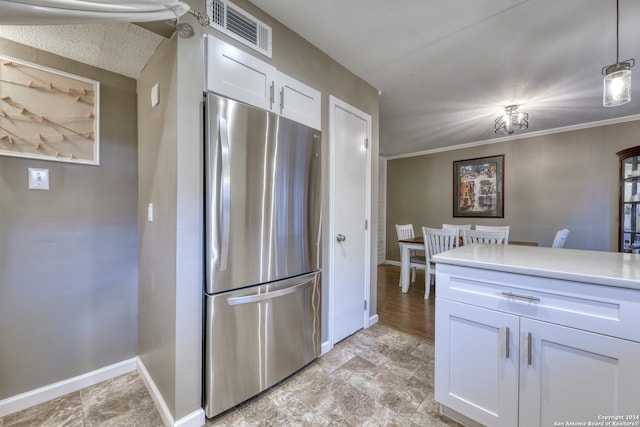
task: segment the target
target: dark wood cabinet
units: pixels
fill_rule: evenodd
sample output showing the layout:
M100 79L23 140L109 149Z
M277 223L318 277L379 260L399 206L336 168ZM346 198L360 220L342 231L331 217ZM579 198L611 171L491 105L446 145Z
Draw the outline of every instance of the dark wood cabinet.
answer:
M620 161L620 178L619 243L619 252L625 252L640 251L640 146L635 146L621 151L617 153Z

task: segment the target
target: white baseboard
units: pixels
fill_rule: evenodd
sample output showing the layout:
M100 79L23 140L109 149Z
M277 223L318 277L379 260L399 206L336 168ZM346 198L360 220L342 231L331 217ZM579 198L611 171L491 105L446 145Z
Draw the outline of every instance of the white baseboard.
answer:
M401 262L400 261L390 260L386 260L385 259L384 264L397 266L399 267L401 266Z
M326 341L321 344L321 355L323 355L329 352L334 347L333 344L332 345L330 341Z
M48 385L1 400L0 401L0 417L8 415L68 394L132 371L136 369L136 357L111 365L74 377Z
M369 320L367 328L370 327L375 324L378 323L379 319L379 318L377 314L374 315L369 317Z
M204 409L200 408L201 409L197 410L178 420L174 423L174 427L199 427L204 426L206 422L206 418L205 414Z
M174 420L168 408L140 358L136 357L93 371L4 399L0 401L0 418L65 395L133 371L137 369L155 404L165 425L172 427L201 427L206 423L205 411L201 408L178 420Z
M160 392L141 359L138 356L136 359L138 371L145 385L151 396L163 422L168 427L202 427L206 422L206 417L203 409L201 408L177 420L174 419Z

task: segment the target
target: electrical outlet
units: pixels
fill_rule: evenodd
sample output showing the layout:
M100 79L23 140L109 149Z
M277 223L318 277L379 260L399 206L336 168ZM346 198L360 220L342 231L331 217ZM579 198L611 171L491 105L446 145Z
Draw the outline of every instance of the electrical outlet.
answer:
M49 169L29 168L29 189L44 190L49 190Z

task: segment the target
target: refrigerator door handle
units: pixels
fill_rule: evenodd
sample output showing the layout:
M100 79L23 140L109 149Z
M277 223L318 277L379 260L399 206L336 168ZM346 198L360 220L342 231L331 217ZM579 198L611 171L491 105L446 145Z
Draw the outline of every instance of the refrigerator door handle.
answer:
M315 276L297 285L271 292L240 297L229 298L227 301L228 305L236 305L252 303L259 302L276 298L297 292L303 287L306 287L314 283L316 279Z
M222 117L218 117L221 146L221 175L220 196L221 210L220 214L221 218L221 233L219 257L219 270L222 271L226 270L227 264L230 236L229 238L230 228L230 163L229 140L227 121Z

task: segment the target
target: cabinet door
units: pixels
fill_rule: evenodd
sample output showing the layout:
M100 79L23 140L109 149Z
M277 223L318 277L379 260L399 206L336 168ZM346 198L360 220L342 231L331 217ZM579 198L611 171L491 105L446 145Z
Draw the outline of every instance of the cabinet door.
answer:
M279 114L290 119L316 129L321 129L321 93L301 82L285 74L277 71L277 86L279 89Z
M640 343L620 339L528 319L521 319L521 334L522 362L520 370L520 427L535 426L553 426L555 422L578 421L587 423L600 421L597 416L616 415L638 415L640 406L638 387L640 383ZM528 341L529 332L531 336L530 352Z
M206 81L207 90L269 111L275 111L276 104L275 99L275 89L276 69L269 64L239 49L212 36L207 36L207 58Z
M517 425L518 415L518 371L519 355L518 340L519 317L438 298L436 298L436 309L435 400L467 417L487 426L499 426L512 427Z

